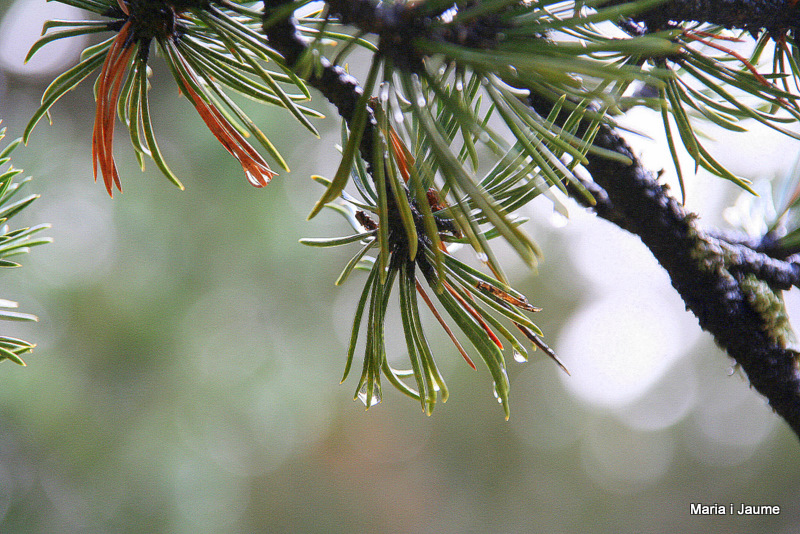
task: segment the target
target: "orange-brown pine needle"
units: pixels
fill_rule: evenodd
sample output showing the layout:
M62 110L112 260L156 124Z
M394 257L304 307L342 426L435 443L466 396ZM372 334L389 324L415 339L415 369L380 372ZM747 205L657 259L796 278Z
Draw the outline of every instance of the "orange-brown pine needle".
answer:
M448 291L467 311L479 324L498 348L503 349L503 346L500 340L486 323L479 312L478 312L462 297L455 291L449 283L445 281L443 284Z
M721 40L733 42L744 42L743 39L731 36L725 36L709 32L697 30L691 30L690 34L702 37L708 37L706 38Z
M182 80L184 87L194 106L209 129L227 151L239 161L249 182L256 187L264 187L277 173L271 170L268 164L263 158L228 121L216 106L203 100L193 89L187 81ZM186 72L191 73L185 63Z
M515 297L500 289L492 285L485 282L479 281L476 285L477 288L488 292L500 299L518 308L533 312L541 311L541 309L533 306L527 302L527 299L522 299Z
M113 189L115 185L121 192L121 185L113 154L113 140L117 103L125 76L127 66L134 49L130 44L126 47L126 42L130 33L131 23L129 20L122 28L110 47L101 70L97 98L92 147L93 173L97 181L97 170L99 166L108 194L113 197Z
M760 83L766 86L772 87L772 84L758 72L756 68L750 63L748 59L731 49L710 41L701 38L697 36L697 32L687 32L685 35L689 38L710 47L728 54L741 62L756 78Z
M402 141L392 127L390 125L390 140L392 147L394 158L397 163L399 171L405 183L407 183L410 178L410 172L409 167L414 164L414 159L402 142Z
M475 365L462 346L455 336L452 331L436 309L427 294L422 287L419 281L415 281L417 291L422 297L426 304L458 350L464 359L473 370L477 370Z

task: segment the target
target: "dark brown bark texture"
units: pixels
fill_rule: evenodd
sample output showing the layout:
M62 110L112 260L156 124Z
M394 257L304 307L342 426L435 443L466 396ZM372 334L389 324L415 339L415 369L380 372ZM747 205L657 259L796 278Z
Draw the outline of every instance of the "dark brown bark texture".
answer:
M800 285L800 266L777 250L771 254L770 237L754 242L700 229L695 216L684 209L643 165L618 133L608 126L602 126L595 140L596 146L627 156L633 163L628 165L590 153L586 167L592 178L587 184L597 203L590 207L597 215L638 236L670 276L673 285L700 324L746 373L751 384L800 437L800 375L797 352L788 347L787 329L779 292ZM800 28L800 2L793 4L788 0L670 0L654 10L631 18L646 25L643 31L660 29L684 21L706 22L757 33L764 30L777 37ZM386 9L368 0L335 0L328 3L332 15L367 32L377 33L384 46L397 46L398 27L407 22L408 15L397 8ZM353 79L336 67L325 63L322 76L311 78L310 83L335 105L344 119L349 121L361 90ZM264 28L270 42L293 64L304 49L303 41L297 36L292 19ZM531 95L528 103L539 115L548 116L553 100L543 95ZM409 68L415 68L415 54L410 39L400 44L402 52L382 50L389 57L407 56ZM425 31L425 24L415 20L408 35ZM284 4L281 0L266 1L266 9Z
M765 30L777 35L786 30L800 28L800 10L798 5L788 0L669 0L659 7L642 14L633 16L634 20L645 22L651 30L663 28L671 22L680 22L693 21L710 23L731 29L742 29L755 33Z

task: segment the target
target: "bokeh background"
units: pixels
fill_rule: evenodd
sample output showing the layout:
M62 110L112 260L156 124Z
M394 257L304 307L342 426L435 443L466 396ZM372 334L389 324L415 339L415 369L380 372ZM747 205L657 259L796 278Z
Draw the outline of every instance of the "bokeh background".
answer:
M571 371L569 378L535 352L527 365L509 361L512 417L507 422L492 395L489 373L467 367L434 322L428 328L452 399L426 418L417 404L386 386L383 402L367 411L353 396L355 377L339 385L352 315L364 277L357 273L340 289L332 284L354 249L318 250L299 245L300 237L346 235L346 224L333 213L304 220L322 189L310 180L311 173L332 176L336 165L337 122L322 100L315 103L333 118L321 124L322 140L311 138L279 109L251 109L252 115L293 166L264 189L254 190L156 61L152 99L159 142L188 190L179 192L151 164L140 174L125 136L119 134L115 149L125 191L111 200L91 176L92 95L86 82L55 107L52 126L40 123L28 147L13 154L16 165L35 177L29 189L43 196L21 216L26 225L51 222L54 243L23 257L24 269L0 273L1 294L41 317L37 324L2 324L3 331L39 343L24 369L9 363L0 364L0 533L138 532L683 532L791 533L800 529L800 443L684 309L668 278L638 241L570 204L570 221L554 215L547 201L532 203L527 228L546 252L535 276L501 246L515 284L542 310L535 319ZM11 139L21 134L53 72L71 65L84 43L50 45L27 67L20 63L45 18L80 18L79 14L42 0L0 1L0 113ZM717 139L714 153L741 174L754 179L782 179L793 168L799 145L765 131ZM690 182L687 204L709 224L722 225L740 193L720 180L699 175ZM654 139L631 137L651 168L672 173L655 118L637 110L629 120ZM690 503L781 506L778 516L690 516ZM727 219L757 226L764 203L744 198ZM390 318L389 335L397 359L404 357L398 317Z

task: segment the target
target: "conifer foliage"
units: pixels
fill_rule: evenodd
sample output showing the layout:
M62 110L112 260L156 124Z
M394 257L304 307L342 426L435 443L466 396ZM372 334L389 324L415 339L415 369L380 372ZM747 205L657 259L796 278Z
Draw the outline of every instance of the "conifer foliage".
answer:
M704 231L634 155L615 130L615 118L635 105L659 110L681 184L691 177L678 163L678 147L685 148L698 166L749 190L749 182L724 168L704 146L698 129L706 121L735 132L745 129L744 118L757 121L786 134L787 140L799 137L791 127L800 117L796 36L800 8L792 1L684 2L680 0L587 1L545 0L332 0L324 2L305 0L56 0L88 11L86 21L50 21L30 54L59 39L97 33L101 39L48 87L23 139L65 93L93 75L96 100L92 161L110 194L122 184L113 158L116 118L125 126L140 164L150 157L169 180L183 188L160 154L148 102L151 63L157 54L168 66L182 95L189 100L222 147L239 161L248 181L259 188L287 163L253 121L232 100L233 92L279 108L314 134L317 112L302 103L320 95L334 106L342 120L341 158L334 176L314 178L324 189L309 218L327 207L343 215L355 232L345 237L303 239L304 244L317 247L359 246L335 283L340 284L364 270L343 377L347 378L357 352L364 357L354 395L370 407L381 400L384 381L417 400L427 415L449 392L426 336L419 309L427 307L468 365L488 368L496 397L509 417L509 390L505 359L525 360L537 348L563 368L532 318L536 304L511 287L490 242L503 239L528 265L535 265L541 253L517 212L540 195L548 197L558 211L567 197L642 238L668 272L689 309L743 367L755 385L797 432L800 428L800 381L796 356L781 333L764 328L775 309L759 305L752 281L780 302L780 292L799 282L797 211L800 194L788 195L769 234L756 242ZM392 292L397 293L406 348L386 346L384 328ZM369 70L360 81L348 74L348 61L367 61ZM386 351L406 351L407 369L391 366ZM472 250L473 263L454 256L458 247Z
M0 268L9 269L20 267L17 256L26 254L32 247L50 242L50 238L42 238L35 235L49 227L45 224L35 226L12 229L9 221L21 212L37 199L38 195L19 196L19 192L31 178L29 177L19 180L19 176L23 171L14 167L11 163L11 154L22 141L18 138L0 150ZM0 335L0 361L8 360L23 366L26 365L21 356L32 351L34 344L12 336ZM9 299L0 298L0 321L38 321L37 317L31 314L17 311L18 303ZM5 136L6 128L0 130L0 142Z

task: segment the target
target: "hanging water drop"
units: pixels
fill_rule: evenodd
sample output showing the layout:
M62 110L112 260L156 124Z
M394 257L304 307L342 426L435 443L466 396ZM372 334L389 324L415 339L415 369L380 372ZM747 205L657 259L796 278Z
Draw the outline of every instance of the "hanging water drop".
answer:
M516 362L521 363L525 363L528 361L527 356L520 352L514 349L513 353L513 357Z
M366 382L360 389L358 395L359 400L368 408L372 406L376 405L381 402L381 395L379 389L373 385L372 397L368 399L368 385Z
M379 99L382 104L386 104L389 100L390 88L390 84L386 82L382 82L380 86L379 93Z
M389 106L392 110L394 121L400 125L404 120L404 116L402 106L405 106L409 105L402 96L398 92L393 86L389 94L389 100L390 98ZM401 106L401 102L403 103Z
M557 211L553 211L549 219L551 225L556 228L562 228L566 226L568 222L568 218L563 214Z
M479 261L484 263L488 262L488 256L485 252L479 251L480 252L476 252L476 257Z

